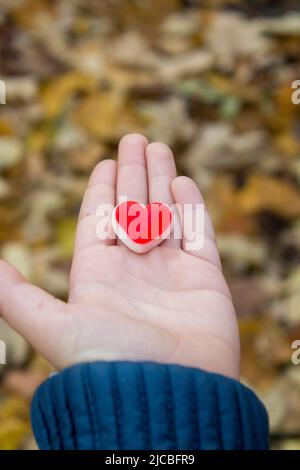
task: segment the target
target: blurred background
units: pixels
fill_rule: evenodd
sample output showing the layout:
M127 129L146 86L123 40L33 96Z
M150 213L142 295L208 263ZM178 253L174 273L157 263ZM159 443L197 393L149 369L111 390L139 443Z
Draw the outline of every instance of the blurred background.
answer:
M291 363L292 342L300 337L300 107L291 103L292 82L300 77L300 12L298 0L204 1L160 0L0 0L0 79L5 80L7 88L6 104L0 106L0 256L21 270L27 278L61 298L66 298L75 226L81 198L91 169L99 160L116 155L117 142L126 132L143 132L150 140L162 140L171 146L176 156L179 173L191 176L196 180L205 196L215 224L226 277L229 281L238 315L242 342L242 381L255 389L270 412L272 448L300 449L300 367ZM34 449L36 445L31 434L28 414L30 399L35 388L51 371L50 366L0 320L0 339L6 341L8 365L0 367L0 449Z

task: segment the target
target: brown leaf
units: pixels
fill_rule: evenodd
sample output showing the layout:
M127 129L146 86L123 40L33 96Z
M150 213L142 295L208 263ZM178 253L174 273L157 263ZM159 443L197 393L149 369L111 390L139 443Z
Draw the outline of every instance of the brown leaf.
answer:
M73 113L73 118L76 123L83 127L86 132L91 136L99 139L110 140L117 140L121 135L126 133L133 129L138 130L139 126L137 117L127 100L125 95L120 91L113 91L99 92L92 94L78 104Z
M96 78L90 75L77 71L72 71L53 80L46 85L41 94L41 100L45 115L49 118L53 118L60 114L64 107L75 93L80 91L84 91L86 92L95 89L97 82Z
M283 217L290 218L296 217L300 215L300 192L291 184L278 178L269 177L256 174L249 177L246 185L237 195L236 201L240 209L246 214L254 214L264 210L270 211Z

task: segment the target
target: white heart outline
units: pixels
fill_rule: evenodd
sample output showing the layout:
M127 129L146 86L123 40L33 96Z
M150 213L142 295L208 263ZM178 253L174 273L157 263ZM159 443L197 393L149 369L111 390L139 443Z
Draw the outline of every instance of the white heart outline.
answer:
M172 233L174 216L173 212L169 205L165 203L157 201L152 202L148 204L144 204L137 201L127 200L120 202L114 209L112 213L111 220L112 226L115 233L120 240L130 249L136 253L141 254L146 253L161 243ZM141 207L145 208L149 205L153 204L158 203L166 207L170 211L171 215L171 220L168 226L164 232L160 235L146 243L140 244L133 241L121 226L118 222L116 218L116 211L120 205L125 203L132 202L140 205Z

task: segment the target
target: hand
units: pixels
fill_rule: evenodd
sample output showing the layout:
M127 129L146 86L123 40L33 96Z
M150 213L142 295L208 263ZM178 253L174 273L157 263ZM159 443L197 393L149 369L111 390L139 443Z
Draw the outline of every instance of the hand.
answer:
M100 360L156 361L162 363L173 363L200 368L239 378L239 337L234 309L229 291L223 275L209 215L205 213L205 240L203 249L189 253L185 249L185 241L169 239L145 255L134 254L119 241L112 240L100 241L96 234L96 227L100 217L95 214L100 203L115 204L121 194L145 204L149 201L160 201L170 204L203 203L200 192L193 181L186 177L177 177L174 159L170 149L162 143L149 143L142 135L134 134L124 137L119 144L118 162L107 160L100 162L93 171L83 200L78 222L70 282L69 301L65 303L26 281L22 275L4 261L0 261L0 311L5 320L31 343L33 347L58 369L78 362Z

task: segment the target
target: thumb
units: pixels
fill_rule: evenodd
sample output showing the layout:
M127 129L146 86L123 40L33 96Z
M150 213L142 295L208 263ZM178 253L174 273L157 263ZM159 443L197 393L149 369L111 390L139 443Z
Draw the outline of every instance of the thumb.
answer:
M52 351L55 347L55 343L62 328L62 323L66 309L66 304L62 301L57 299L43 290L27 282L25 278L14 268L3 260L0 260L0 314L8 324L32 344L32 346L52 362Z

